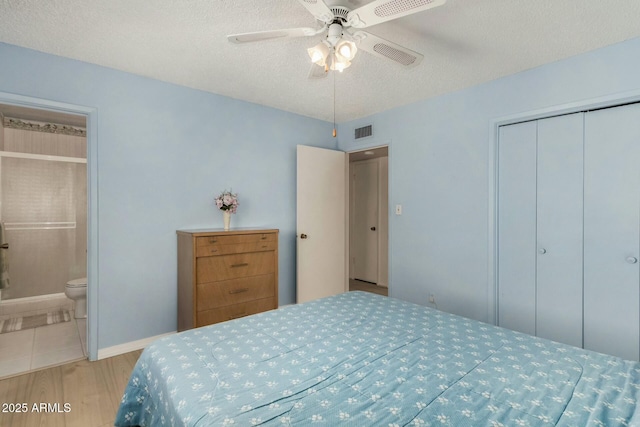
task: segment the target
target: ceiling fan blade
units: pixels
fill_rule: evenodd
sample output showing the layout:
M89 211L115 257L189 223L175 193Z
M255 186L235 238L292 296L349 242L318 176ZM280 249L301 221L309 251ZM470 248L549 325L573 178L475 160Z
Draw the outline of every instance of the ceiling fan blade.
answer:
M309 71L308 78L311 79L319 79L327 77L328 73L325 68L325 67L314 64L312 64L310 69Z
M316 19L322 22L327 23L333 21L334 15L330 8L325 4L323 0L298 0L300 4L306 8Z
M313 36L319 33L319 31L313 28L307 27L303 27L299 28L263 31L229 35L227 37L229 42L239 44L241 43L254 42L272 39L293 38L298 37Z
M355 28L364 28L408 15L424 11L444 4L447 0L375 0L370 3L349 12L347 16L347 21L349 25Z
M352 33L358 48L378 57L389 59L405 67L410 68L418 65L424 57L419 53L364 31L357 31Z

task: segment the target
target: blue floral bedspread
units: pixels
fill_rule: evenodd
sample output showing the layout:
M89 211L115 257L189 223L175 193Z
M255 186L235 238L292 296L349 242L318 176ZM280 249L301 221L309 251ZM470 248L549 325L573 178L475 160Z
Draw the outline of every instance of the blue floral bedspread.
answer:
M180 333L156 341L143 352L130 378L115 422L115 426L245 426L260 425L283 426L297 425L402 426L640 426L640 412L637 405L640 388L640 364L544 340L391 298L360 292L351 292L303 304L290 306L248 317Z

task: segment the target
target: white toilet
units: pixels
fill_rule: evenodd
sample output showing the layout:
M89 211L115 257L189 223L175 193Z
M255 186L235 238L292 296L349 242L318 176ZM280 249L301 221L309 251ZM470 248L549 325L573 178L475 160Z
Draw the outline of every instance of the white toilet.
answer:
M65 295L70 299L75 301L74 308L75 313L74 317L77 319L86 318L87 314L87 304L86 300L87 290L87 277L76 279L67 282L65 288Z

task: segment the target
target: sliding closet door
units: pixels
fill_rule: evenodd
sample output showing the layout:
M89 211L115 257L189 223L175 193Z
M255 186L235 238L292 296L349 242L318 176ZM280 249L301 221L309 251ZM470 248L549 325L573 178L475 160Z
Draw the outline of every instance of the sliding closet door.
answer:
M583 223L583 113L579 113L538 120L537 146L537 245L536 332L537 336L572 345L582 348Z
M585 202L584 224L585 228L584 269L584 348L619 356L627 359L638 360L640 355L639 329L640 319L639 267L640 205L640 105L635 104L585 113Z
M536 241L536 121L500 127L498 143L498 324L503 327L535 335Z

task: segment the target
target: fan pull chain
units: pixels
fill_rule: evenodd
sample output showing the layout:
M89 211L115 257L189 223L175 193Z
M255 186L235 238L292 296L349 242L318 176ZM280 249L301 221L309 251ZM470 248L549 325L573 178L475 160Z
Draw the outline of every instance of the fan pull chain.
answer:
M336 122L336 89L335 91L336 85L336 74L337 73L333 72L333 122L334 127L333 130L333 138L337 137Z

